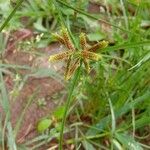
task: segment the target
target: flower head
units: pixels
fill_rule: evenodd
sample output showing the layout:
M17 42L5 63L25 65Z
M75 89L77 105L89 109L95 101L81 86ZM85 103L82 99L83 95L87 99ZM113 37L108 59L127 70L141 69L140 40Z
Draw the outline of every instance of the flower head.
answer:
M103 41L99 42L96 44L92 46L90 46L87 44L86 37L85 33L81 33L79 37L80 39L80 44L81 50L77 50L73 44L73 42L72 42L68 32L66 28L62 28L60 36L59 34L53 34L54 38L55 38L68 49L67 51L57 54L53 55L49 57L49 61L56 61L63 60L63 59L67 60L67 64L66 68L65 77L66 80L70 79L72 75L73 75L76 70L81 64L83 62L84 65L87 72L88 74L90 71L90 67L89 62L90 60L97 61L101 59L101 56L102 55L94 53L99 49L100 49L104 48L108 46L108 42L107 41Z

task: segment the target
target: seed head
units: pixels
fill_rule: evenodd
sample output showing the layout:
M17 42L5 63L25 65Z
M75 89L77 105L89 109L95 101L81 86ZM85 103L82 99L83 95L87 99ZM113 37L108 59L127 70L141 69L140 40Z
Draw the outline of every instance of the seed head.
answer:
M100 49L104 48L108 46L108 42L106 41L102 41L94 45L90 48L89 47L88 51L95 52L99 49Z
M65 59L67 60L67 64L66 68L65 77L66 80L69 80L76 70L81 64L83 61L86 70L88 74L90 71L90 66L89 64L90 60L97 61L101 59L101 55L94 53L99 49L105 48L108 44L108 42L106 41L102 41L94 45L89 47L88 43L87 45L86 37L85 33L81 33L79 38L80 42L81 50L78 50L76 51L75 47L72 42L68 32L66 28L62 28L61 33L61 35L55 34L53 34L54 37L65 46L68 50L64 52L54 55L53 55L49 57L49 61L56 61Z
M63 39L66 47L71 50L75 50L74 46L71 41L67 30L66 28L63 28L61 32L62 34Z
M101 55L97 54L93 52L87 51L82 51L82 56L84 60L84 58L92 60L97 61L101 59Z
M87 45L85 33L81 33L79 39L80 37L80 44L82 49L85 50L86 49L86 45Z
M72 51L70 50L68 51L67 51L57 54L53 55L49 57L49 61L57 61L61 60L66 59L71 55L72 55Z
M70 66L67 71L65 77L66 80L69 80L72 76L78 67L79 67L80 63L80 59L78 59L71 65Z
M64 45L65 43L64 39L59 35L56 33L52 33L52 36L57 40Z

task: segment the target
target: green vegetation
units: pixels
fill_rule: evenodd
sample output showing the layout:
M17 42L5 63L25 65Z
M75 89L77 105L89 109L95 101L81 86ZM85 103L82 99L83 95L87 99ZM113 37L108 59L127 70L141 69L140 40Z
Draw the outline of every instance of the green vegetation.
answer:
M145 150L150 149L150 63L150 2L147 0L129 0L125 1L121 0L107 0L103 1L89 0L81 0L77 1L71 0L11 0L1 0L0 3L0 150L39 150L52 149L99 150ZM104 42L107 45L96 47L94 52L86 52L85 56L80 49L93 49L94 45ZM66 64L47 61L52 59L62 60L59 54L63 54ZM66 34L67 33L68 44L59 34L59 33ZM67 53L63 51L68 49L79 50L74 54L70 51ZM66 46L60 49L55 53L55 44L59 47ZM87 62L87 59L93 55L91 62ZM67 82L64 78L64 71L67 76ZM50 46L52 46L52 50L47 52ZM57 53L61 50L58 55L52 55Z

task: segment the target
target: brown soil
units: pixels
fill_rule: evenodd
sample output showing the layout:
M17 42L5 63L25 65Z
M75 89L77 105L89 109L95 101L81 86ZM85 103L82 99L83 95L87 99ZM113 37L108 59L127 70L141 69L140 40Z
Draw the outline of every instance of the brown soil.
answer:
M52 78L47 76L43 77L34 76L34 75L29 77L23 85L22 87L17 94L10 94L14 88L15 85L14 76L17 72L22 78L24 77L28 74L32 74L32 71L30 70L19 69L15 70L14 69L10 69L11 75L5 74L4 77L7 89L10 97L11 117L11 121L14 129L18 120L22 114L29 100L32 98L32 102L31 103L26 110L18 133L17 136L17 143L23 143L27 140L31 139L38 135L36 128L37 124L38 121L42 118L46 116L49 116L56 107L56 103L52 100L52 95L61 91L64 87L60 82ZM20 65L24 65L36 68L54 69L57 71L61 72L60 70L62 66L62 64L50 64L48 61L49 54L50 55L59 51L60 47L61 46L57 43L53 44L46 48L37 50L39 52L41 52L46 55L39 57L35 56L37 55L32 55L28 53L21 50L18 50L16 46L18 42L22 41L23 40L30 39L33 35L32 31L26 29L22 29L13 33L13 34L9 39L8 41L6 53L4 55L4 62L8 64ZM39 106L38 101L40 99L44 100L45 105L43 106ZM3 110L1 106L0 108L0 112L3 113ZM3 120L5 117L5 115L3 115Z

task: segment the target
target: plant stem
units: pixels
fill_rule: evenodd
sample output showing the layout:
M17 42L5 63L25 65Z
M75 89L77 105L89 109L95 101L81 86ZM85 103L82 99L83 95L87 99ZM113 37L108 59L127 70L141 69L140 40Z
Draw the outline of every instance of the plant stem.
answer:
M79 78L80 74L81 70L80 72L81 68L81 64L77 71L72 82L68 97L67 99L65 108L62 121L60 133L59 146L59 150L62 150L63 140L63 136L64 128L67 116L67 114L72 98L73 92L75 88L75 86Z
M66 23L64 18L63 17L60 6L59 5L56 0L53 0L53 2L57 10L59 19L60 21L60 25L63 27L61 28L66 27L71 38L74 44L77 46L77 45L73 36L68 25Z
M72 95L76 84L78 80L80 74L81 64L77 71L72 82L71 87L69 91L69 94L67 99L65 108L62 120L61 128L60 132L59 145L59 150L62 150L63 144L63 136L64 128L67 116L67 113L72 99ZM75 43L74 39L69 29L66 24L64 19L62 15L61 8L59 8L59 5L58 5L56 0L53 0L53 2L58 12L59 20L60 18L60 23L62 27L67 27L67 29L69 32L70 36L72 39L75 45Z
M12 18L17 10L21 5L24 0L19 0L15 7L9 15L1 26L0 29L0 33L2 31Z

